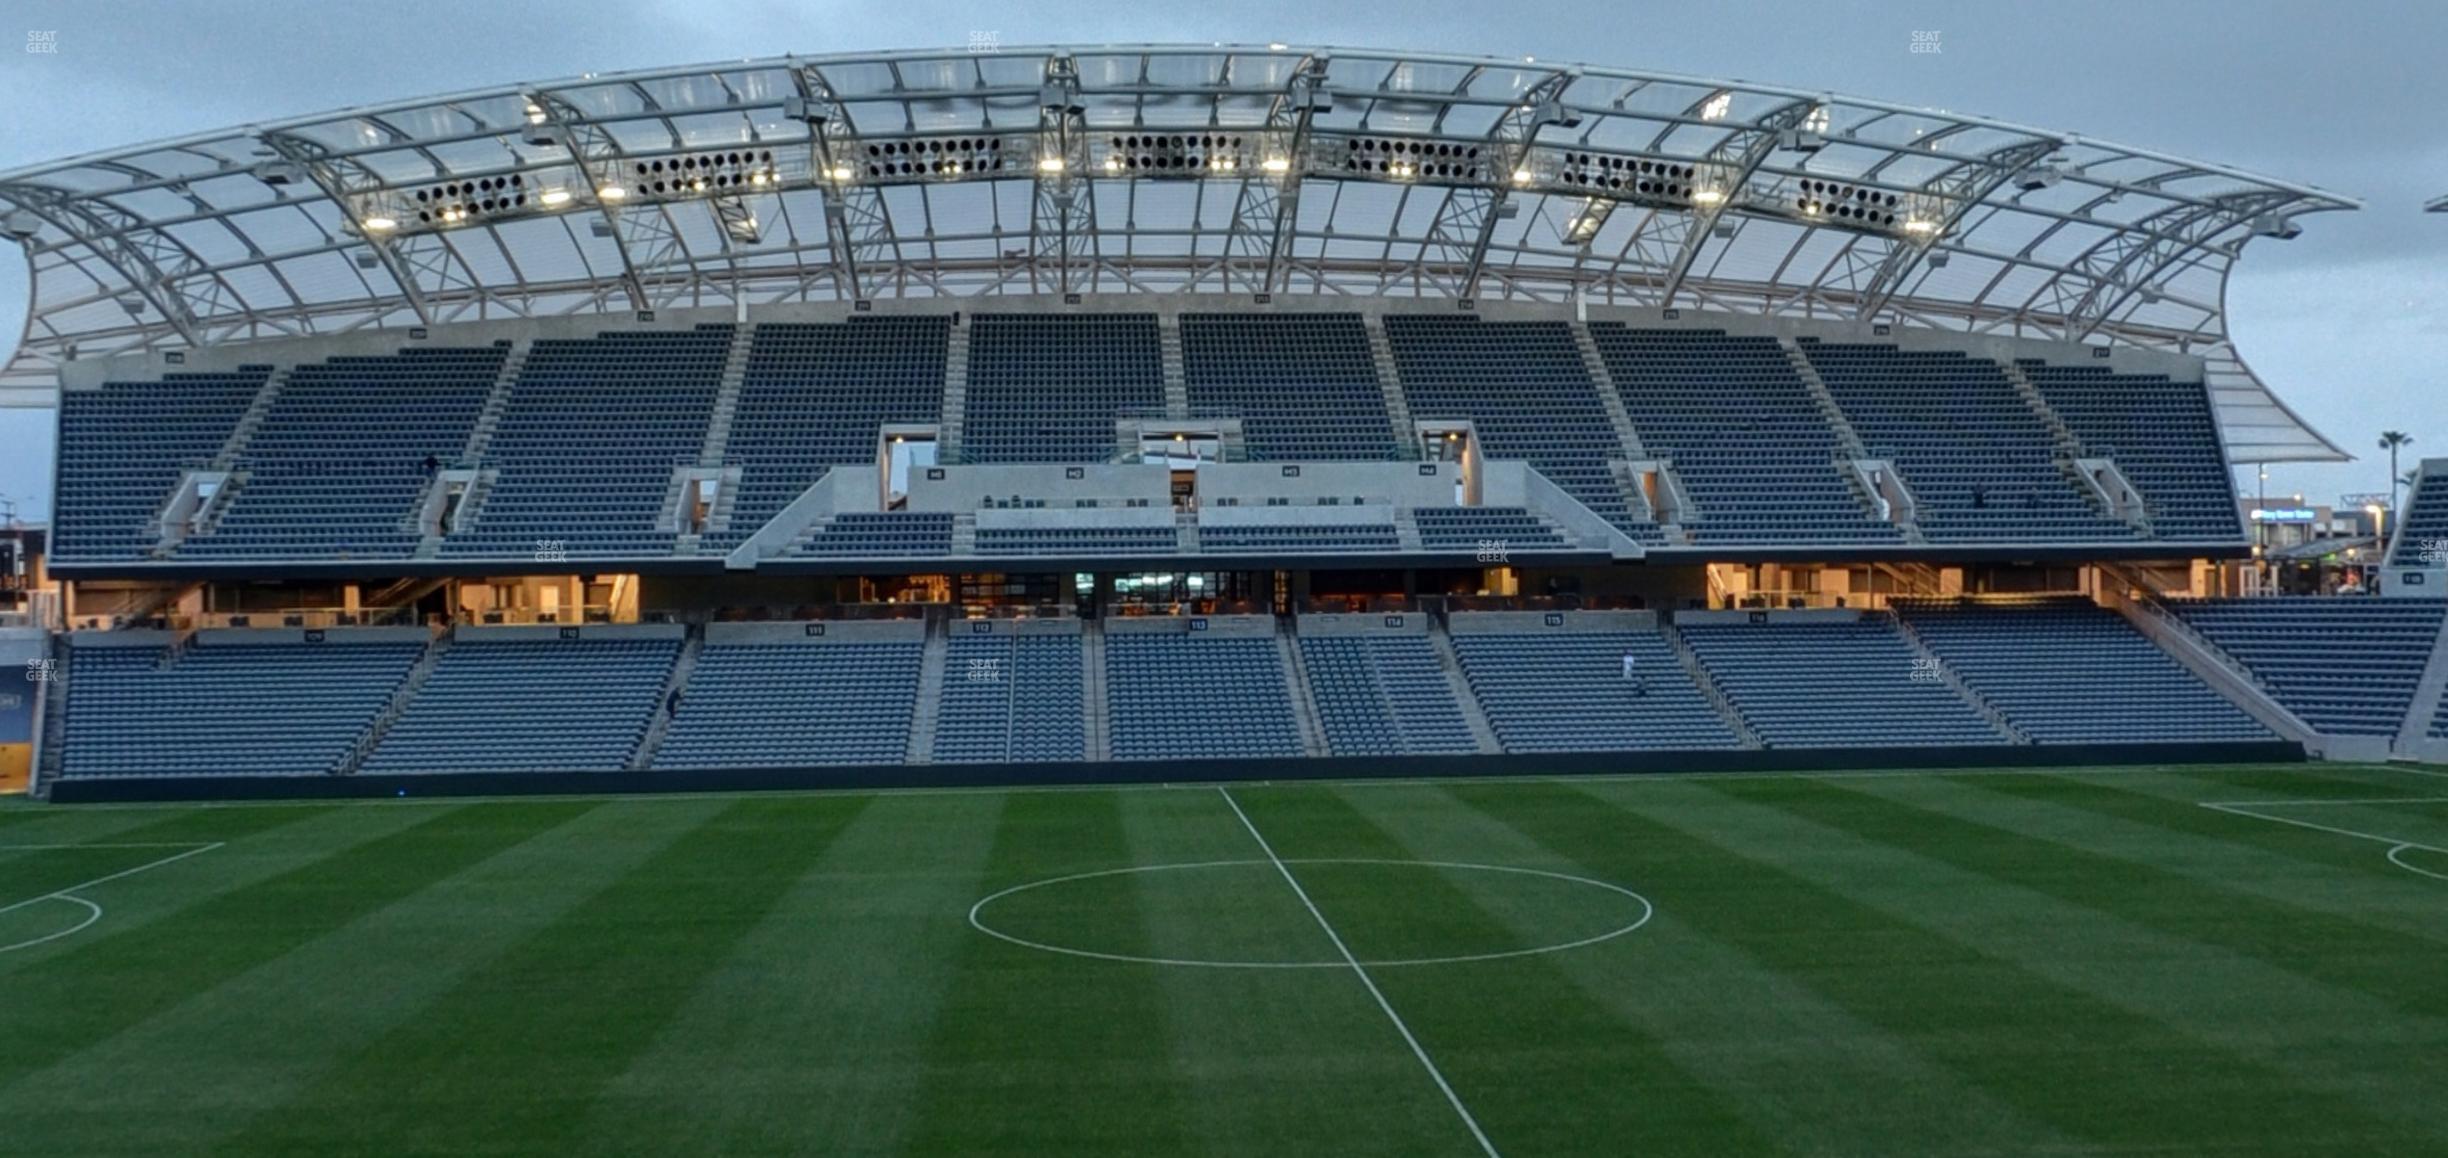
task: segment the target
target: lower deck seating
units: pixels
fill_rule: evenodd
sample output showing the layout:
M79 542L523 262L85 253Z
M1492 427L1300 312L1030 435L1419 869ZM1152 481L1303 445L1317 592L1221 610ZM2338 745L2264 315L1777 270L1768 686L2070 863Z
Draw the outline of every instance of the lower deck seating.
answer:
M905 759L918 685L923 646L915 641L897 642L740 644L704 645L652 765L658 769L689 769L897 763Z
M1476 752L1477 745L1445 671L1427 637L1419 635L1304 636L1299 640L1309 691L1331 752L1337 756Z
M978 554L1092 556L1138 554L1168 554L1177 550L1177 536L1173 527L1144 527L981 528L975 533Z
M2446 603L2430 600L2315 596L2167 601L2166 606L2243 667L2278 701L2318 732L2339 735L2394 735L2404 720L2440 632Z
M1904 623L1973 690L2033 742L2043 744L2105 744L2167 742L2264 741L2276 738L2253 718L2171 658L2116 613L2080 598L1999 602L1955 601L1898 604Z
M75 777L190 775L311 775L337 773L401 686L425 646L412 642L193 645L174 653L169 648L77 646L71 652L61 775Z
M1304 751L1276 638L1134 633L1111 633L1106 642L1106 682L1112 757L1151 760L1208 757L1297 757Z
M522 640L460 641L450 647L362 768L367 774L529 771L613 771L625 768L661 707L665 685L680 646L677 640L584 639Z
M1452 640L1468 681L1502 747L1511 753L1664 749L1718 749L1739 747L1739 740L1683 669L1661 633L1650 631L1612 632L1554 632L1489 634L1456 632ZM1627 654L1636 659L1636 679L1625 679L1621 662Z
M1922 664L1891 618L1866 614L1848 621L1787 621L1762 624L1711 622L1678 625L1677 629L1714 682L1762 742L1771 747L1890 747L2001 744L2006 738L1931 668Z
M962 633L956 622L948 647L931 757L938 763L1081 760L1086 754L1082 651L1078 635L975 635Z

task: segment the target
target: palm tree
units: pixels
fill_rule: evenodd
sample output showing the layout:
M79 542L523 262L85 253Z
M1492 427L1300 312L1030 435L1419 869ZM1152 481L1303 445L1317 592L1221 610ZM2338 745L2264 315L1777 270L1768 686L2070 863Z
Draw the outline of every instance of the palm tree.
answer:
M2389 452L2391 461L2390 473L2392 478L2391 505L2392 511L2400 505L2395 501L2396 487L2401 482L2398 457L2400 449L2414 441L2413 437L2401 431L2389 430L2381 433L2378 443L2379 448Z

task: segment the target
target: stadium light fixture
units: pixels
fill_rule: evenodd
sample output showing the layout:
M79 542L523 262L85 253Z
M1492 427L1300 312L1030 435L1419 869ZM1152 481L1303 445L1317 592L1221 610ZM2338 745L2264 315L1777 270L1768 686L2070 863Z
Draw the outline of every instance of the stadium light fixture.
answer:
M1918 234L1934 234L1938 228L1938 223L1933 220L1915 217L1907 219L1902 227L1908 232Z
M1273 174L1280 174L1287 173L1291 166L1288 158L1279 156L1272 156L1265 159L1262 163L1262 168L1267 172Z
M1700 118L1705 121L1715 121L1724 119L1730 113L1732 93L1720 91L1703 102L1700 111Z
M854 170L850 165L838 163L831 167L827 174L831 179L837 182L848 182L854 178Z
M1039 171L1051 174L1058 174L1064 171L1066 167L1065 159L1057 155L1048 155L1040 159L1038 163Z
M2289 240L2301 235L2301 226L2290 216L2282 214L2263 214L2254 219L2253 228L2256 234L2281 240Z
M599 200L609 202L618 202L625 199L628 191L622 186L615 184L608 184L598 188L597 195Z
M541 196L541 203L549 207L562 205L570 201L572 196L566 189L552 189L544 192Z
M1515 168L1512 174L1512 181L1517 185L1526 185L1532 182L1535 176L1532 170L1526 166Z
M0 233L13 240L22 242L33 239L40 233L40 219L33 213L21 210L8 214L5 218L0 220Z
M1726 195L1724 191L1711 187L1702 187L1692 190L1691 199L1695 204L1706 205L1716 205L1725 201Z
M2018 189L2025 192L2034 192L2049 188L2061 182L2063 174L2060 168L2052 161L2031 166L2016 177L2015 182Z
M397 220L389 216L383 215L374 215L362 218L361 225L364 230L375 232L386 232L396 229L398 224Z

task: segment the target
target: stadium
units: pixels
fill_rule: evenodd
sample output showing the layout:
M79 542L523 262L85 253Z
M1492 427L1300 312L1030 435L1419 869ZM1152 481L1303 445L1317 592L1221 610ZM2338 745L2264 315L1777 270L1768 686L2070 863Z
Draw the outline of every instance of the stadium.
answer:
M53 517L15 542L0 785L1 1024L0 1129L36 1153L2210 1153L2436 1153L2448 1145L2448 939L2448 459L2420 459L2356 555L2352 594L2283 594L2245 466L2348 459L2238 353L2225 302L2235 265L2362 203L2316 186L2059 131L1824 92L1586 64L1339 47L1086 44L767 58L499 85L115 148L0 173L0 230L25 253L33 294L0 403L57 410Z

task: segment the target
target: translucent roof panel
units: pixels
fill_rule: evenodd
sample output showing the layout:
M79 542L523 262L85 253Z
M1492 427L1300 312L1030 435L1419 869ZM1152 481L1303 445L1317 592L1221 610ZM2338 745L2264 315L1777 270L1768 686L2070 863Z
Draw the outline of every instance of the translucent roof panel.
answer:
M2295 233L2294 218L2357 203L2313 187L2027 126L1774 85L1555 62L1342 48L1200 44L1010 47L761 59L515 83L109 150L0 174L0 211L35 275L24 343L0 377L0 403L49 404L67 358L486 317L645 309L661 304L847 297L1222 290L1660 304L1882 322L2193 352L2212 364L2223 429L2238 460L2338 457L2233 356L2222 309L2225 276L2251 240Z

